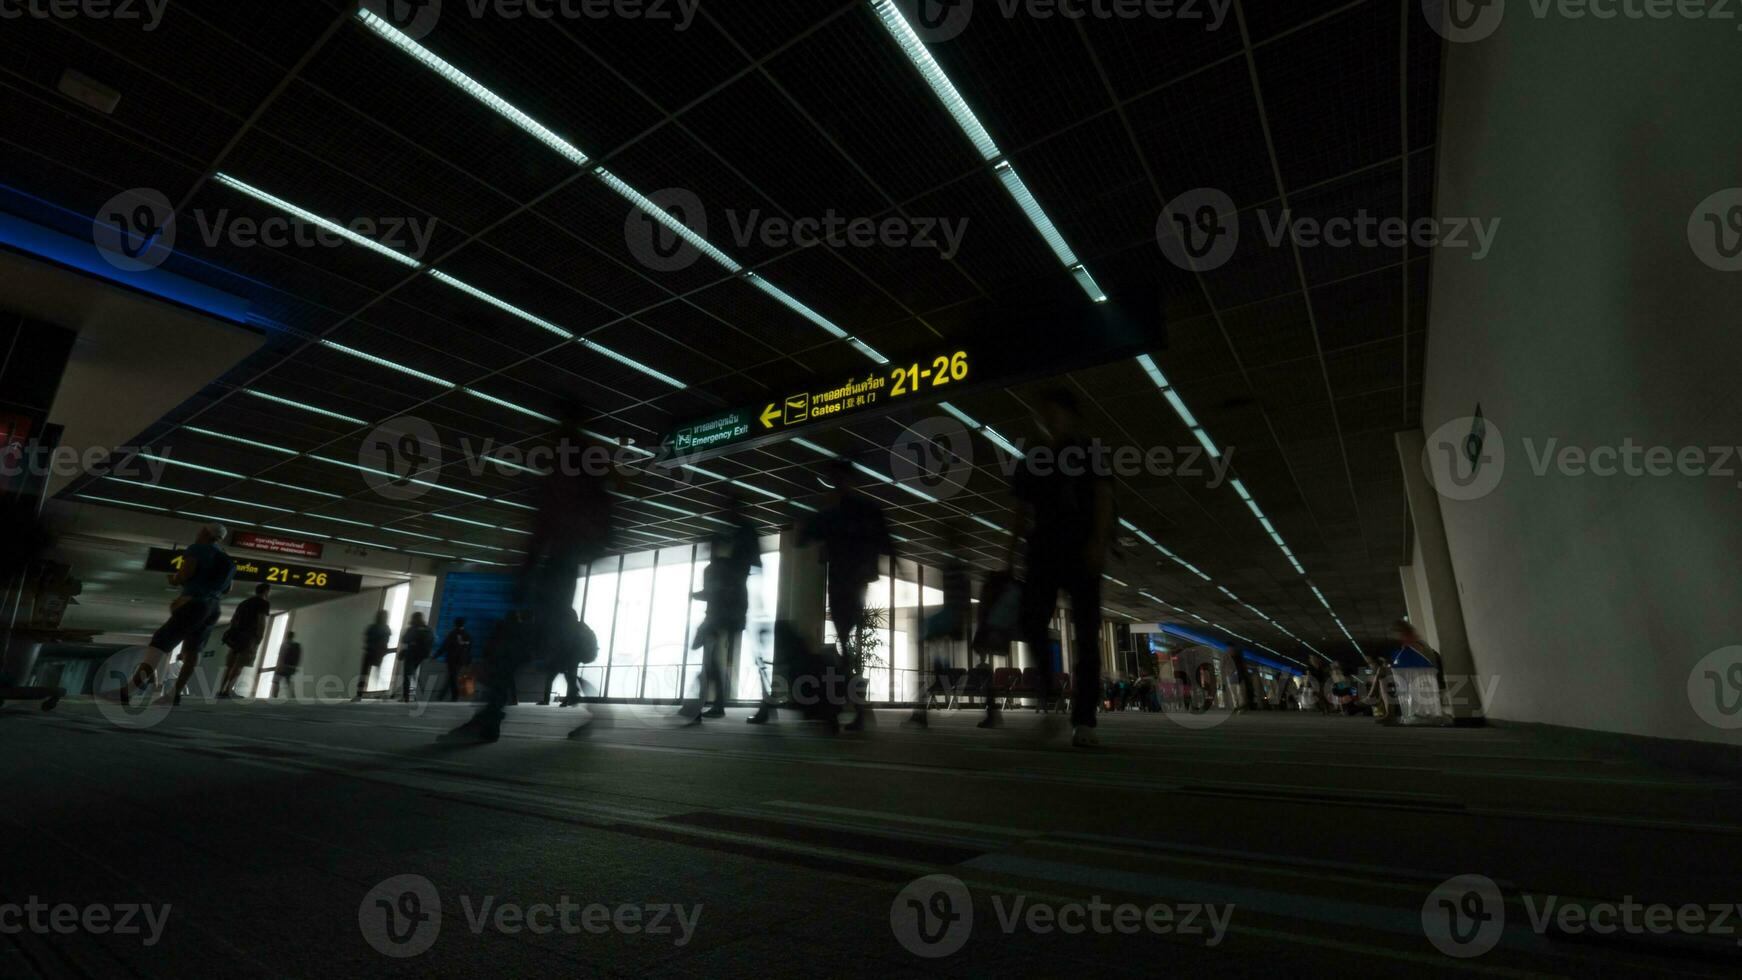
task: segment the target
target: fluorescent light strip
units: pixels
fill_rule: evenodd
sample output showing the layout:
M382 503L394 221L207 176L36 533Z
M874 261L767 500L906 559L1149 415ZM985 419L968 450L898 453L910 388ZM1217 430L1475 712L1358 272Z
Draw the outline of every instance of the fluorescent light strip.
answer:
M969 515L970 519L984 526L997 531L1008 534L1007 529L991 521L976 515Z
M903 491L922 500L933 503L938 503L939 499L934 496L908 484L897 481L894 485Z
M466 393L482 400L524 415L552 424L558 424L559 420L553 417L486 393L474 388L467 387L463 389Z
M432 268L428 275L458 290L512 315L548 331L567 340L573 340L576 336L567 330L438 270Z
M258 477L253 477L252 482L268 485L329 499L338 500L345 499L344 495L268 480Z
M407 35L394 28L388 21L365 9L359 9L358 17L368 28L497 113L563 156L578 167L586 166L589 160L586 154L487 88L463 73Z
M291 456L297 455L296 451L282 447L224 433L184 424L182 428L186 431L218 439L232 442Z
M380 544L354 539L342 537L337 537L336 540L346 543L374 549L387 550L399 550L393 546Z
M464 524L487 529L495 530L499 529L499 526L488 523L441 513L432 513L427 516L456 523Z
M886 475L859 462L854 462L850 465L855 469L885 484L892 484L896 481L890 476Z
M510 549L464 541L451 540L450 543L472 548L502 553L507 553Z
M1221 453L1207 433L1203 428L1192 429L1192 433L1212 458L1220 458Z
M537 508L531 505L524 504L502 498L492 498L491 503L516 509L536 512Z
M730 479L723 475L692 464L684 464L680 467L709 478L724 481Z
M218 522L226 525L257 526L250 522L234 518L215 516L182 510L178 513L184 517L189 517L201 520Z
M323 339L318 342L323 346L341 352L384 368L448 388L459 387L454 383L447 380L374 355L327 340Z
M582 337L579 342L589 349L621 364L675 388L682 389L688 387L684 382L603 345Z
M880 366L890 363L889 359L873 348L856 337L850 337L848 342Z
M1128 583L1125 582L1104 573L1103 576L1104 579L1122 587L1129 587Z
M797 501L788 501L791 505L812 513L817 513L818 509L810 505Z
M194 470L241 480L248 479L244 474L175 460L142 452L137 454L139 458L147 460Z
M432 541L439 541L444 540L438 536L389 527L384 526L379 529L386 533L391 533L409 537Z
M1018 459L1025 458L1025 452L1000 434L990 426L983 426L980 431L983 436L1001 449Z
M303 515L307 518L323 520L355 526L366 527L376 527L377 525L373 523L353 520L325 515L308 513Z
M946 401L939 403L939 407L971 429L977 430L982 427L976 420Z
M743 267L666 210L602 167L593 169L594 176L637 208L732 273L741 272Z
M740 488L752 491L770 498L777 501L782 501L787 500L785 496L752 484L737 480L729 480L731 484Z
M510 470L536 475L547 475L544 471L496 457L482 454L479 459L485 462L492 463Z
M93 495L80 493L72 495L78 499L107 504L113 504L164 513L170 513L168 508Z
M802 437L795 437L791 441L795 444L829 458L836 458L838 454L820 445L810 441Z
M213 495L212 500L283 513L297 513L294 509L281 507L255 502L242 500L223 496Z
M260 526L267 529L296 535L328 539L332 536L315 532L265 524Z
M406 549L406 553L411 554L434 558L447 561L457 562L461 559L449 555L418 550Z
M1066 268L1079 266L1077 257L1008 160L1002 160L994 166L993 171Z
M873 8L887 30L932 89L936 96L984 158L989 161L997 158L1001 152L986 129L968 107L965 101L898 8L891 0L875 0Z
M1097 303L1107 302L1107 296L1084 266L1079 264L1069 268L1068 270L1091 300Z
M340 224L315 214L264 191L222 173L216 173L213 178L220 183L356 244L414 269L423 269L423 264L419 261L354 232Z
M773 298L780 303L839 339L850 340L848 332L753 272L748 272L745 276L751 284Z
M329 464L380 476L396 482L401 481L477 500L490 500L486 495L444 485L437 482L413 478L405 478L393 473L320 455L310 455L308 458Z
M111 476L104 478L105 480L131 486L172 493L185 496L200 497L205 495L192 491L184 490L164 485L139 481L127 480Z

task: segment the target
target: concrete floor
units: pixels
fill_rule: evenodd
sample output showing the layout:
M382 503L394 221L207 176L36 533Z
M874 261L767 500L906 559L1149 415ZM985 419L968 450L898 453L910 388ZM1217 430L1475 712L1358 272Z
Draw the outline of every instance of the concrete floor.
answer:
M19 703L0 708L6 807L0 809L0 932L21 921L2 904L170 906L158 942L88 927L0 934L0 977L413 977L1066 976L1399 974L1736 975L1740 921L1725 935L1630 937L1533 931L1529 901L1742 902L1742 786L1554 748L1517 729L1381 729L1369 720L1282 714L1193 716L1201 731L1160 715L1104 715L1101 750L1077 752L1029 711L1010 712L1004 730L977 731L971 712L936 713L930 731L901 728L902 712L885 712L872 732L834 737L790 717L765 728L744 725L745 710L697 729L676 729L668 708L602 707L588 737L565 738L580 710L518 706L497 745L438 747L432 736L466 717L465 705L190 703L143 729L121 729L86 699L45 714ZM1438 885L1456 875L1486 875L1501 889L1505 909L1484 956L1451 958L1426 937ZM509 931L479 909L566 902L676 918L645 906L677 905L696 917L692 937L612 929L572 911L573 932ZM1099 901L1136 907L1101 920L1137 928L1152 906L1208 930L1209 914L1228 915L1223 936L1043 932L1047 919L1002 921L1018 898L1049 910ZM930 883L908 884L932 874L953 876L971 893L971 921Z

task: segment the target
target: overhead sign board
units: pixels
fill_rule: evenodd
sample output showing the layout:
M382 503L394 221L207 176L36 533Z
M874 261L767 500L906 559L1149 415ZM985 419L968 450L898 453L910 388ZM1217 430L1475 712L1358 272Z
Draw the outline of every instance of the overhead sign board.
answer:
M331 592L356 593L362 589L362 576L340 570L273 561L265 561L230 555L236 566L235 580L245 582L263 582ZM179 570L184 560L180 550L153 548L148 553L146 564L147 570L171 573Z
M665 448L671 453L691 456L787 433L792 430L890 410L906 402L920 402L970 385L975 377L975 358L965 349L953 345L940 351L844 377L822 378L753 405L717 414L677 429L665 438Z
M317 559L321 557L324 549L321 543L248 532L236 532L230 541L234 547L295 557Z

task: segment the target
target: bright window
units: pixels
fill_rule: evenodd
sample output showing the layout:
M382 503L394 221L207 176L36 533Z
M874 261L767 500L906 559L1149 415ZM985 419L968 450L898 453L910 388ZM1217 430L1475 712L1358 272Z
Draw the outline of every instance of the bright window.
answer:
M397 660L398 639L406 617L410 602L410 583L402 583L388 588L384 592L382 608L387 614L387 622L390 632L388 647L389 651L378 668L372 673L368 687L372 690L386 689L394 677L394 667Z
M288 613L278 613L270 617L268 634L259 670L256 676L254 697L265 698L270 696L272 682L275 676L273 670L277 665L280 653L288 627L290 617Z
M659 550L655 568L651 623L648 640L644 697L651 699L677 699L681 694L683 668L693 625L690 620L692 568L690 545Z

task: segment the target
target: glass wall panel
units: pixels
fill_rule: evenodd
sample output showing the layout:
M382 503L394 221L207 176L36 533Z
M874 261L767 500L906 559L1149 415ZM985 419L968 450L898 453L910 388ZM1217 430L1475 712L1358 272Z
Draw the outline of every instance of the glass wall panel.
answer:
M255 697L262 698L269 696L280 652L288 628L290 613L276 613L271 616L270 623L255 687Z
M379 666L372 672L368 685L370 690L387 688L394 677L394 669L397 659L398 639L408 613L410 598L410 583L402 583L387 588L384 593L382 607L387 613L386 621L390 631L388 647L389 651Z
M772 629L777 610L780 557L777 535L761 539L761 569L753 571L749 582L750 604L745 633L741 638L738 647L735 689L730 694L737 699L758 700L763 696L764 686L767 682L766 667L758 665L758 657L767 663L772 661Z
M698 599L691 599L688 627L680 676L685 697L700 697L701 650L692 649L696 631L705 618L706 603ZM710 546L706 543L698 543L695 548L690 591L692 595L703 590L705 568L710 556Z
M600 659L590 666L583 667L579 675L588 693L596 697L604 693L605 673L604 665L612 639L612 632L615 621L618 579L619 557L614 556L594 562L590 570L581 615L583 620L596 634L600 648Z
M624 555L619 573L615 620L608 658L610 666L607 697L632 699L640 696L641 674L646 654L654 580L654 551Z
M923 628L918 565L913 562L899 558L894 563L893 597L889 619L891 634L889 646L892 684L892 700L905 701L915 699L920 686Z
M643 697L651 699L674 699L680 696L682 688L682 668L689 643L692 571L690 545L659 550L655 569L651 620Z

